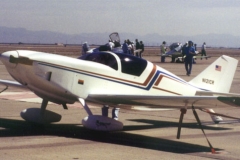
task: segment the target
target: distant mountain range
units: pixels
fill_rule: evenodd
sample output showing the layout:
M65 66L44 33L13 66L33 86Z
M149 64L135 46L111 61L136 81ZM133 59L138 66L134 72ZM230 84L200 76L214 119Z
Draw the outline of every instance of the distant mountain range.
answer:
M27 30L23 28L15 28L1 27L0 25L0 43L26 43L49 44L53 44L57 43L68 44L81 44L86 41L90 44L100 45L104 44L108 42L109 37L108 37L110 33L84 33L73 35L65 34L57 32L47 31L33 31ZM163 42L161 41L166 41L168 45L174 42L179 42L183 43L191 39L199 48L203 42L206 42L208 47L219 47L236 48L240 48L240 36L235 36L227 34L209 34L193 36L174 35L161 35L153 33L142 36L125 32L127 33L119 33L120 37L122 43L124 39L129 39L134 42L136 38L143 41L146 46L158 46Z

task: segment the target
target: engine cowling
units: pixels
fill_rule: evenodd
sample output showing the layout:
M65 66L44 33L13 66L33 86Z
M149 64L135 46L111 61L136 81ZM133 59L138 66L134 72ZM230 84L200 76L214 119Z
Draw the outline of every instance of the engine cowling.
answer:
M82 118L82 122L83 126L89 129L101 131L113 131L122 130L123 128L123 123L114 119L107 117L99 115L91 115L87 117L86 116L83 120Z

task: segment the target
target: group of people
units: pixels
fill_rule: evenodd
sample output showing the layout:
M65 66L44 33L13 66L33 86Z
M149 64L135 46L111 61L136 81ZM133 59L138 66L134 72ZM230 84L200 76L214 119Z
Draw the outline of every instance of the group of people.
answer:
M182 59L184 60L186 72L186 75L191 76L192 64L196 63L193 57L196 55L197 45L192 42L193 41L189 41L185 43L182 48ZM142 54L144 51L144 45L142 41L139 42L137 38L135 41L137 43L131 42L128 38L127 41L126 39L122 45L122 47L123 53L128 54L134 55L137 57L142 58ZM167 42L163 41L160 47L161 57L161 62L165 62L165 55L167 51L166 43ZM110 40L109 41L104 47L108 47L107 51L108 50L111 51L112 49L112 48L116 47L116 44ZM202 59L204 55L207 60L206 51L206 43L204 42L201 49L201 59ZM86 41L82 46L82 54L84 55L89 50L89 46ZM119 44L118 44L119 46L121 45Z
M123 53L128 54L135 55L137 57L142 58L142 55L144 51L144 44L141 40L140 43L137 38L135 41L136 43L132 42L128 39L123 42L122 47L119 42L112 42L110 39L108 43L99 47L99 51L112 51L114 47L119 47L121 46ZM85 55L90 48L87 42L84 42L82 45L82 55Z
M144 51L144 45L142 41L139 42L137 38L135 41L136 42L134 46L134 42L131 42L128 38L127 41L126 39L122 45L122 47L123 53L128 54L134 55L140 58L142 58L142 54Z
M192 65L196 63L193 58L196 54L197 49L197 45L192 42L193 41L189 41L185 43L182 48L182 58L184 62L186 71L186 75L190 76L191 75ZM167 51L166 43L167 42L163 41L160 47L161 57L161 62L165 62L165 55ZM201 59L202 59L204 55L207 60L206 49L206 43L204 42L201 49Z

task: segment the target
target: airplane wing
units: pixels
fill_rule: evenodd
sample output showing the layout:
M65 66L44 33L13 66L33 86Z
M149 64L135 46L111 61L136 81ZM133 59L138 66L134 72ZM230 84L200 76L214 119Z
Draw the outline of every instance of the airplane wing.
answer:
M5 80L0 79L0 84L7 85L5 86L10 86L18 88L26 89L28 88L23 85L15 81Z
M207 95L185 96L149 96L141 95L143 96L129 95L102 95L94 94L88 96L87 100L103 104L116 105L114 106L118 105L121 109L121 105L136 106L140 106L152 108L184 108L182 107L191 108L193 104L195 108L205 108L226 107L226 104L232 106L236 106L240 107L240 95L238 94L227 94L219 93L218 96L216 92L211 94Z
M227 105L236 106L240 106L240 94L227 93L213 92L197 91L195 96L148 96L144 95L140 96L132 95L106 95L92 94L88 96L87 101L89 101L101 104L118 105L119 107L124 106L125 109L127 105L131 110L132 106L138 106L144 108L148 107L149 108L182 108L183 106L187 106L187 108L191 108L192 104L193 105L197 108L205 108L226 107L226 103ZM28 89L25 86L15 81L4 80L0 79L0 84L3 84L9 86L25 89Z
M201 59L207 58L211 58L211 56L193 56L194 59L198 59L203 58ZM183 60L182 59L183 57L180 56L176 58ZM185 56L184 57L185 59Z
M139 50L134 50L134 53L139 52L143 51L141 50L143 49L137 49Z
M168 52L164 55L162 56L168 56L176 53L176 51L174 50L172 50Z
M197 58L195 59L200 58L211 58L211 56L194 56L194 58Z

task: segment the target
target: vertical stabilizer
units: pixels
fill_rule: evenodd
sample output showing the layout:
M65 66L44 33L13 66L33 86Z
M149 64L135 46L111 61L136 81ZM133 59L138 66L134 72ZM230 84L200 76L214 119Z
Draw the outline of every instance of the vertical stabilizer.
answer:
M230 89L233 79L237 66L238 62L239 61L235 59L225 55L223 55L216 60L209 66L203 71L189 82L190 83L194 85L203 89L210 90L210 91L219 92L228 93Z

